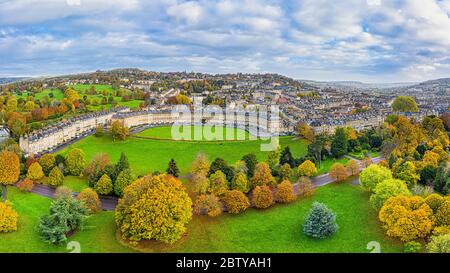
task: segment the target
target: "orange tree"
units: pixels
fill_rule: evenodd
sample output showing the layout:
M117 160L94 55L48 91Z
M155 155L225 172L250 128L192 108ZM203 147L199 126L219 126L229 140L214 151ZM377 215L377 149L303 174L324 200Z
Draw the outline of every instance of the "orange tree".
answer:
M2 199L4 203L7 197L7 185L12 185L18 180L20 172L20 164L18 156L14 153L9 151L4 151L0 153L0 183L2 187L2 194L3 192Z
M255 170L254 175L251 180L252 187L267 185L272 185L276 182L272 174L271 170L269 166L266 162L262 162L257 164Z
M338 182L346 181L345 180L349 177L347 169L343 164L339 163L334 163L331 167L329 172L329 176Z
M258 186L253 190L252 195L252 204L257 208L264 209L270 207L273 203L273 197L272 190L267 186Z
M192 216L192 202L186 191L186 189L182 182L173 176L165 175L160 175L156 176L148 175L137 180L125 188L123 198L119 199L118 205L116 209L115 220L119 230L123 237L133 241L148 240L158 240L167 243L173 243L179 239L185 233L186 229L185 225L189 222Z

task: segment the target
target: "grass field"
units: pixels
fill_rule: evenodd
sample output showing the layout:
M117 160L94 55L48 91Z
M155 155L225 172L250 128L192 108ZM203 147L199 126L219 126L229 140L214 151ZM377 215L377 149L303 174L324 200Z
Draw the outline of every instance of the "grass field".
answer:
M318 189L314 197L299 200L292 204L278 205L266 210L251 209L243 214L237 215L225 214L215 218L195 216L188 226L188 234L181 240L173 245L169 245L156 242L149 242L141 245L140 251L153 252L302 252L324 253L343 252L349 252L368 253L367 244L372 241L380 242L382 252L402 252L402 244L386 237L378 222L376 213L370 206L368 200L368 194L356 186L349 184L332 184ZM322 240L318 240L307 237L302 232L302 225L305 217L314 201L321 201L335 211L340 228L338 233L329 238Z
M377 220L376 213L370 206L368 200L369 195L359 187L349 184L331 184L318 189L314 196L306 199L301 199L292 204L282 205L278 204L267 210L250 209L241 215L234 215L224 214L216 218L211 218L204 216L194 216L192 221L188 225L188 231L181 240L172 245L156 242L148 242L140 245L140 251L151 252L364 252L370 252L366 248L367 242L376 241L380 243L382 252L401 252L402 244L385 236ZM40 217L47 213L51 200L31 193L22 193L15 188L9 187L9 200L14 203L14 207L19 214L19 228L16 232L5 234L0 234L0 252L70 252L63 246L53 246L41 241L35 229ZM134 251L117 242L114 220L114 212L102 212L89 218L84 229L70 237L70 241L78 241L81 246L81 252L130 252ZM340 228L338 233L329 238L322 240L317 240L306 237L302 232L302 226L304 218L309 210L313 201L323 202L335 211Z
M168 140L159 140L136 138L132 137L125 141L112 141L110 136L106 135L99 138L91 136L71 145L59 153L66 154L71 148L81 148L85 153L88 162L96 153L107 153L113 162L118 160L122 151L128 156L132 169L135 174L145 174L151 171L166 171L168 162L171 158L175 159L182 175L189 172L191 164L197 153L202 152L208 155L209 159L213 160L217 157L221 157L226 160L229 164L233 164L244 155L249 153L253 153L257 156L258 160L265 160L268 152L262 152L260 149L262 143L268 143L268 141L257 140L253 141L229 142L184 142ZM305 142L288 137L280 137L280 143L282 147L289 146L294 156L297 157L305 155L307 147Z
M248 132L244 130L235 128L215 127L205 125L201 127L199 126L173 126L175 134L185 137L185 140L203 141L240 140L249 140L250 136ZM149 138L164 139L172 139L177 135L172 135L172 127L168 126L162 126L160 127L155 127L147 129L140 133L136 134L136 136ZM198 128L198 133L201 133L199 139L196 139L195 132L196 128ZM231 135L227 137L227 134L231 134Z
M347 163L350 159L349 159L345 157L337 159L331 158L330 158L321 162L321 165L319 169L318 167L318 175L327 173L330 169L333 164L336 163L341 163L345 165L347 164Z
M8 194L8 199L13 203L14 209L18 212L19 216L18 231L11 233L0 233L0 252L40 252L69 252L65 246L56 246L45 243L40 239L36 229L40 217L48 213L48 209L51 203L51 199L31 193L22 193L17 188L9 187ZM87 219L85 227L82 231L77 231L74 235L69 238L69 241L78 241L81 245L81 252L131 252L132 250L119 243L115 238L116 230L115 232L114 212L101 212Z
M69 188L74 192L80 192L84 189L89 187L86 180L82 178L74 176L66 176L64 180L63 185Z
M58 89L46 89L41 92L34 94L33 93L34 98L38 100L42 98L47 95L47 96L51 93L53 93L54 99L60 100L64 97L64 93L60 90ZM22 95L16 97L18 98L22 98L26 99L27 98L29 94L27 92L23 92Z

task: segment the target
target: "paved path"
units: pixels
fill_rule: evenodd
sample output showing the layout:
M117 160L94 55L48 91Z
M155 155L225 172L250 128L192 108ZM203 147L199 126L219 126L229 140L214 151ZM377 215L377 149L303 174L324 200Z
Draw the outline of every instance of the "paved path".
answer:
M102 209L108 211L114 211L116 207L118 202L118 198L113 196L99 196L102 205ZM36 184L33 189L32 192L45 197L53 198L55 191L55 189L46 185ZM329 174L327 173L312 178L311 180L315 188L327 185L336 181L329 176ZM382 159L382 157L377 157L371 159L373 163L378 164ZM294 183L293 185L295 194L299 192L298 191L299 183ZM359 178L355 178L350 182L355 185L359 185ZM186 175L179 178L188 178L188 175ZM78 193L74 193L75 197Z

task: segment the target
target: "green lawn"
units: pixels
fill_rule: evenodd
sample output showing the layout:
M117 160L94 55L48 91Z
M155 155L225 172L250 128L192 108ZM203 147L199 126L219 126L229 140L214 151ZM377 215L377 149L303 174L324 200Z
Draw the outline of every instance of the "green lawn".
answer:
M80 192L84 189L89 187L86 180L82 178L74 176L66 176L64 180L63 185L69 188L74 192Z
M92 87L90 86L95 86L97 92L100 91L105 91L112 92L112 87L111 85L99 84L93 84L95 85L87 84L76 84L71 86L77 91L84 92L90 89Z
M36 229L41 216L47 214L51 199L31 193L22 193L17 188L9 187L8 194L8 199L13 203L14 209L18 212L19 216L18 231L10 233L0 233L0 252L40 252L69 252L65 246L56 246L45 243L40 239ZM81 252L131 252L132 250L119 243L115 238L115 233L114 212L101 212L88 218L85 227L82 231L77 231L74 235L69 238L69 241L76 241L80 243L81 247Z
M318 175L328 173L331 167L334 163L341 163L345 165L351 159L344 157L342 158L337 159L331 158L327 159L321 162L321 165L319 169L318 167Z
M239 215L224 214L216 218L210 218L206 216L195 217L188 226L188 234L181 240L173 245L154 242L147 243L140 246L142 251L151 252L283 252L308 252L319 253L350 252L369 253L366 247L369 242L376 241L380 243L382 252L402 252L402 244L386 237L378 222L376 213L370 206L368 201L369 195L359 187L349 184L333 184L319 188L314 196L307 199L301 199L292 204L282 205L278 204L268 210L261 210L251 209L244 213ZM339 232L329 238L322 240L318 240L307 237L302 232L303 221L313 202L314 201L323 202L337 213L337 221L340 227Z
M38 100L42 98L47 95L47 96L51 93L53 93L54 97L52 98L59 100L60 100L64 97L64 93L61 90L57 89L46 89L41 92L34 94L32 94L36 100ZM28 96L28 92L23 92L21 96L17 95L17 98L21 98L26 99Z
M112 141L110 136L106 135L103 137L98 138L94 136L90 136L64 149L59 153L66 154L71 148L80 148L86 153L87 163L96 153L107 153L112 161L116 162L119 158L122 151L128 156L131 166L135 174L145 174L154 170L165 171L169 160L174 157L182 174L189 173L191 163L198 152L203 152L208 155L210 160L214 160L217 157L222 157L232 165L244 155L250 153L255 153L259 160L266 160L268 152L262 152L260 149L260 144L269 142L260 140L253 141L229 142L183 142L167 140L159 140L136 138L132 137L125 141ZM305 155L307 147L305 142L299 140L295 140L291 137L280 137L280 143L282 147L289 146L294 156L297 157Z
M249 133L246 131L241 129L233 128L216 127L208 126L173 126L175 132L187 137L189 138L185 140L195 140L195 129L198 128L198 131L201 135L199 140L202 141L210 140L213 141L217 139L211 139L216 136L216 129L221 139L217 140L227 140L227 134L231 134L229 133L232 132L232 136L230 140L249 140ZM173 139L175 136L172 135L172 127L168 126L163 126L161 127L156 127L150 128L136 135L142 137L162 139ZM222 133L219 132L222 131Z

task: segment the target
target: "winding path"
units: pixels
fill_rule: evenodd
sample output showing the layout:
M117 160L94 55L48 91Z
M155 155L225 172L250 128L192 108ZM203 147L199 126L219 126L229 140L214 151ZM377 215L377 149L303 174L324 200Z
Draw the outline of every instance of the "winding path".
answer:
M118 198L113 196L100 196L100 200L102 205L102 209L106 211L114 211L116 207L118 202ZM53 198L55 191L55 189L46 185L36 184L33 189L32 192L36 194L50 198ZM330 177L328 173L311 178L312 182L315 188L327 185L335 181ZM374 157L376 158L371 158L372 162L376 164L381 161L382 157ZM296 193L298 192L299 183L294 183L293 186ZM359 179L353 179L352 184L359 185ZM75 197L78 193L74 192Z

